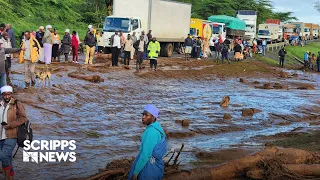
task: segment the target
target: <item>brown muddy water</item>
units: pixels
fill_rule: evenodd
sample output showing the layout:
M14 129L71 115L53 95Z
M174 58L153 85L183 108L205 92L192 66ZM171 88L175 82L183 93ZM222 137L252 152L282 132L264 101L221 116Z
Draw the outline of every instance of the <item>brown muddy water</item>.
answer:
M206 78L203 82L198 80L164 79L159 78L153 79L147 79L134 75L133 70L111 69L106 73L100 74L106 81L97 84L68 77L66 73L75 71L78 67L66 66L67 71L56 72L52 77L51 83L59 86L44 89L38 88L26 91L19 89L16 95L21 101L27 102L25 106L28 118L34 125L34 138L38 140L76 140L77 161L73 163L22 163L22 150L19 151L13 162L16 173L16 179L81 179L97 173L100 168L104 168L107 163L113 160L136 155L140 144L140 137L144 129L141 123L141 112L146 104L153 103L161 110L160 121L163 127L176 136L168 138L168 152L180 148L181 144L185 144L185 151L180 158L182 168L192 168L196 158L194 152L203 151L213 151L237 146L256 147L262 146L252 138L263 135L272 135L282 132L288 132L300 127L308 127L310 122L298 120L305 116L304 111L300 111L301 107L319 106L320 96L320 74L305 74L299 71L299 77L288 79L277 79L251 78L247 81L291 83L307 83L315 85L316 90L270 90L256 89L253 85L240 83L236 77L224 80ZM251 117L241 117L242 108L256 108L263 111ZM271 118L270 114L295 115L296 119L282 124L283 119ZM222 98L226 95L230 96L231 102L229 108L221 108L219 104ZM23 74L13 74L13 84L23 87ZM188 128L184 128L174 120L190 119L191 123ZM23 65L13 65L13 71L23 72ZM226 112L232 115L232 120L223 120L223 116ZM85 74L97 74L82 69Z

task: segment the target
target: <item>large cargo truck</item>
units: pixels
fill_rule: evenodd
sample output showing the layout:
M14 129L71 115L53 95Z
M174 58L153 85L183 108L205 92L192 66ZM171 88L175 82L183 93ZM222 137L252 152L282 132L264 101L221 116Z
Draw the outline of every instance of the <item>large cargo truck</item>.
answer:
M261 24L259 25L258 36L258 41L260 41L264 39L267 40L268 43L277 42L281 42L283 39L283 34L281 29L282 29L280 25L276 24Z
M300 36L303 40L305 37L305 23L301 22L293 22L290 24L292 24L296 25L298 36Z
M193 18L191 18L190 23L190 35L199 37L199 36L203 38L203 39L205 38L210 39L212 35L212 23L206 20L199 19Z
M278 36L280 36L282 37L278 37L277 43L278 41L279 43L279 38L280 40L280 41L284 41L283 31L283 27L284 23L280 21L282 20L278 19L267 19L265 24L270 24L279 25L279 29Z
M241 20L237 18L232 17L223 15L214 15L216 16L211 16L207 19L212 22L221 23L225 24L226 28L226 38L230 39L234 39L235 37L239 37L243 38L245 35L245 31L246 25L245 21Z
M313 39L313 36L310 35L313 33L312 30L313 26L312 28L313 24L311 23L305 23L304 34L308 41L309 40Z
M283 35L284 39L288 40L290 37L291 36L298 36L297 29L296 25L292 24L284 24L283 27Z
M160 42L161 48L160 56L170 57L173 53L174 48L180 47L180 43L183 43L190 30L191 4L161 0L135 0L134 2L131 0L113 0L113 10L112 16L107 16L105 20L103 31L104 31L103 38L105 47L108 51L112 45L110 43L110 39L116 30L121 30L125 35L134 33L135 31L138 38L143 31L148 34L148 30L152 30L152 35Z
M248 42L252 42L256 37L257 32L257 12L253 10L238 10L237 13L236 17L244 21L245 21L246 25L245 32L245 37L244 37Z

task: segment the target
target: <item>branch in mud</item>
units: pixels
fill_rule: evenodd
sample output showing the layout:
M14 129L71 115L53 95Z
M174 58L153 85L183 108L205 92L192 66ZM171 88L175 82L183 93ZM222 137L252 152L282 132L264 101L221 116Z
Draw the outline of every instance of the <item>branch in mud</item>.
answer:
M69 73L68 76L74 78L88 81L96 83L103 82L104 82L104 79L102 78L98 75L88 76L76 74L75 72L71 72L73 73Z

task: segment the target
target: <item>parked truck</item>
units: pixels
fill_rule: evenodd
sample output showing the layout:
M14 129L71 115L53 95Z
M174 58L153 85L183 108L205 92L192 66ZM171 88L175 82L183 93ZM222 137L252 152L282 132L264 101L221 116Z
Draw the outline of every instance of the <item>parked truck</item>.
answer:
M296 25L292 24L284 24L283 27L283 35L284 39L288 40L291 36L298 36L297 29Z
M210 39L212 35L212 23L206 20L199 19L193 18L191 18L190 23L190 35L195 36L199 36L203 38L203 39L205 38Z
M282 39L279 41L284 41L283 31L283 27L284 23L280 21L282 20L279 19L267 19L265 24L274 24L279 25L279 30L278 35L283 36L278 38L278 39Z
M245 35L245 31L246 25L245 21L241 20L237 18L232 17L223 15L216 15L214 16L210 16L208 19L209 21L219 23L225 24L226 28L226 38L230 39L234 39L236 37L242 37L242 39Z
M310 35L314 32L311 32L313 27L312 28L313 24L311 23L305 23L304 34L306 36L307 40L309 40L313 39L313 36Z
M305 23L301 22L294 22L290 23L296 25L298 36L302 37L300 38L303 39L305 38L305 31L304 33L305 29Z
M283 39L283 34L281 29L282 29L280 25L276 24L260 24L259 27L258 33L257 38L258 36L258 41L260 41L264 39L266 39L268 43L277 42L281 42Z
M112 16L107 16L104 23L103 34L104 44L107 52L110 51L111 44L110 43L110 39L116 30L121 30L124 34L126 36L135 32L137 37L141 36L142 31L148 32L148 30L152 30L152 34L160 43L161 47L160 56L170 57L173 53L174 48L180 47L180 43L183 43L186 37L189 32L191 12L191 4L176 2L161 0L135 0L134 3L130 0L113 0L113 12Z
M253 10L238 10L237 13L236 17L244 21L245 21L246 25L245 32L245 37L244 37L248 42L252 42L256 37L257 25L257 12Z

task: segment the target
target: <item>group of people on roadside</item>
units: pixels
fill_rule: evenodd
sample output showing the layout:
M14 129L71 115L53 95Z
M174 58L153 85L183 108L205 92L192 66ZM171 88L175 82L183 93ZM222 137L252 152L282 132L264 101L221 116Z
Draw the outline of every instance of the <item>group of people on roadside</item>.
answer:
M308 51L304 53L304 68L307 69L311 68L312 71L315 71L320 72L320 51L318 52L318 56L315 55L315 54ZM316 68L317 66L317 70Z
M128 34L126 38L122 31L116 31L114 35L111 36L110 40L112 56L112 66L119 66L119 56L121 55L124 60L124 65L129 69L130 60L133 60L134 56L136 56L136 71L142 71L142 65L143 61L149 59L150 61L150 68L156 71L157 69L157 60L160 53L160 48L161 50L160 44L155 37L152 36L152 30L149 30L149 32L147 35L143 30L139 38L136 36L136 32L133 32L133 34Z

